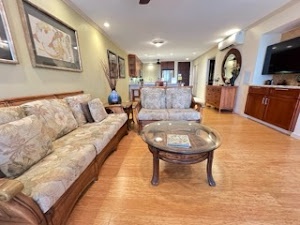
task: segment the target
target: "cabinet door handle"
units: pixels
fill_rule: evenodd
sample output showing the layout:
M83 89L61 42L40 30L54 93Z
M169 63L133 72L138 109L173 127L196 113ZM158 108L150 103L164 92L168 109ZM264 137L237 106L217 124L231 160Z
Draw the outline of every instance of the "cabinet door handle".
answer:
M265 105L268 105L269 101L269 99L267 98L265 98Z
M277 90L280 91L288 91L290 89L279 88L275 88L276 92Z
M267 97L263 97L261 104L263 104L264 106L265 102L265 98Z

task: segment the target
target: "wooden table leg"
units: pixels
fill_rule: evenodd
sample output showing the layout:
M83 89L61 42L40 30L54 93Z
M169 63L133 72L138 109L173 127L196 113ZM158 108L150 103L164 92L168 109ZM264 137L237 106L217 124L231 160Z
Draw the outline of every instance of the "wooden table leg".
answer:
M151 184L156 186L157 184L158 186L159 180L159 160L158 153L159 151L157 149L153 148L151 148L151 151L153 155L153 174L151 182Z
M210 186L216 186L216 184L213 177L212 172L212 167L213 159L214 151L210 151L209 153L208 151L207 166L207 176L208 182Z

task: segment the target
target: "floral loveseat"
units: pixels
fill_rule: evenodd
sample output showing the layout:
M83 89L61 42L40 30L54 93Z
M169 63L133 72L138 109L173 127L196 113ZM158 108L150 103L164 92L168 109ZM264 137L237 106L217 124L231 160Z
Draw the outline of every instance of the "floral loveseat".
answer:
M202 104L194 102L192 94L192 86L181 86L179 87L147 87L141 88L141 97L140 101L136 107L138 112L137 117L140 131L146 124L153 122L163 120L181 120L194 121L201 122L201 116Z
M92 99L90 94L81 94L60 99L43 99L29 102L16 106L0 107L0 224L48 224L59 225L65 223L79 197L91 183L97 179L100 167L111 152L115 150L122 137L127 134L127 113L113 114L107 114L99 98Z

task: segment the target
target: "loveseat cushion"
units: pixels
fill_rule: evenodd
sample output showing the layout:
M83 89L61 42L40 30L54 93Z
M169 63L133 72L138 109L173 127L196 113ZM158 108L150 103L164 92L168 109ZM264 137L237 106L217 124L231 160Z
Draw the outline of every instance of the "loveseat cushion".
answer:
M164 88L154 87L146 87L141 89L141 100L142 108L149 109L165 109L166 107L166 92Z
M64 135L77 128L78 125L68 105L65 100L61 99L53 99L49 100L39 100L26 103L22 105L27 115L35 115L44 121L46 131L50 136L54 140Z
M51 152L52 152L52 145L51 138L45 132L43 128L43 122L36 117L38 116L32 115L16 121L11 122L6 124L0 125L0 168L3 173L8 177L15 177L21 174L34 164Z
M22 107L20 106L12 106L8 107L0 107L0 125L3 124L18 120L24 118L26 116L24 111Z
M37 202L43 212L47 212L74 182L95 158L96 154L94 146L90 144L91 145L68 145L54 149L54 152L44 158L34 165L22 175L16 179L20 181L24 184L24 188L22 192Z
M166 109L149 109L143 108L139 111L138 116L138 120L168 120L168 117L169 119L168 113Z
M87 123L68 134L53 142L53 148L55 149L59 147L62 147L66 145L73 145L75 146L80 145L93 144L96 149L98 155L108 143L111 139L126 122L128 118L126 113L121 113L119 114L109 114L105 119L100 122L91 123Z
M192 99L192 88L190 87L176 87L172 88L167 88L166 91L166 107L169 109L186 109L190 108Z
M95 122L100 122L107 117L108 114L107 113L103 104L99 98L97 98L88 102L89 109L93 118Z
M191 108L187 109L167 109L168 115L168 120L200 120L201 118L201 116L199 112Z
M83 124L87 123L87 121L82 110L81 104L79 103L89 102L91 99L91 95L89 94L81 94L79 95L71 96L64 98L66 100L70 107L77 122L79 126L83 125Z

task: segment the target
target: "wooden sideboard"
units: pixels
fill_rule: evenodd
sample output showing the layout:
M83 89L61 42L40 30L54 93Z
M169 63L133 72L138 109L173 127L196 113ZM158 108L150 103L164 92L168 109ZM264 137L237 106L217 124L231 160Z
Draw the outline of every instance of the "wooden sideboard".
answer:
M237 88L237 86L219 86L207 85L206 90L206 105L216 107L219 111L224 110L233 111L235 103L235 99Z
M249 88L245 110L245 114L268 123L284 129L286 130L293 131L300 111L300 89L296 89L285 87L268 87L254 86L250 86Z

